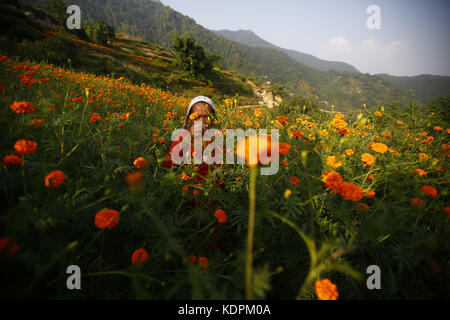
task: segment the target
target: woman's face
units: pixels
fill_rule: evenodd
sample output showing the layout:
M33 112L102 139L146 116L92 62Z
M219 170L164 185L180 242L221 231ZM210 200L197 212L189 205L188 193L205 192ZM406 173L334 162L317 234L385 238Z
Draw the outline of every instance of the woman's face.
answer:
M198 115L195 120L189 119L190 129L191 135L193 135L194 131L194 125L193 127L194 121L201 121L202 123L202 133L211 128L212 124L212 119L211 115L213 111L210 105L204 102L197 102L192 108L190 114L191 115L195 113Z

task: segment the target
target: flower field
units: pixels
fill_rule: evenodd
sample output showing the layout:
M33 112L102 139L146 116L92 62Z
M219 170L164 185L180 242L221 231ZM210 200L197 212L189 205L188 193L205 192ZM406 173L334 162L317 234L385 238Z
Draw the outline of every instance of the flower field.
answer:
M278 114L276 108L240 108L229 101L217 101L218 128L279 129L283 146L278 174L271 176L258 175L256 168L240 164L214 167L213 173L206 176L195 165L165 166L164 161L171 144L171 132L182 127L190 99L143 84L139 86L124 79L86 74L50 65L18 61L2 55L0 59L1 196L0 231L0 293L2 298L100 299L448 299L450 215L448 162L450 145L448 124L412 104L402 115L388 106L380 106L351 115L337 114ZM81 271L81 290L68 290L66 267L78 265ZM370 275L366 271L373 264L381 269L381 289L369 290L366 281Z

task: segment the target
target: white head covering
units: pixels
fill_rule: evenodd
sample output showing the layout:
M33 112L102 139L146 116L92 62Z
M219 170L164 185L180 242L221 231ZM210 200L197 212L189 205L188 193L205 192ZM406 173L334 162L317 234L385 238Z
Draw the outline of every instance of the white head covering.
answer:
M216 112L215 107L213 101L209 98L205 96L197 96L191 100L187 113L183 127L185 127L188 120L189 114L191 110L192 107L198 102L204 102L210 105L214 113Z

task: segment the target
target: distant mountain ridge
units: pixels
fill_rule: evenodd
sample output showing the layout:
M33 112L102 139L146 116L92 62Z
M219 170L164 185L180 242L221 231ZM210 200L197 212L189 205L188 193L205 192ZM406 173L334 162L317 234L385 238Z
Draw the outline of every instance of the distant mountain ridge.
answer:
M216 31L212 30L215 34L223 36L230 40L249 46L254 47L275 48L285 53L290 57L299 62L321 71L331 71L329 70L343 71L353 73L360 73L356 68L349 64L342 62L322 60L310 54L303 53L298 51L279 47L261 38L252 31L250 30L241 30L233 31L224 29Z

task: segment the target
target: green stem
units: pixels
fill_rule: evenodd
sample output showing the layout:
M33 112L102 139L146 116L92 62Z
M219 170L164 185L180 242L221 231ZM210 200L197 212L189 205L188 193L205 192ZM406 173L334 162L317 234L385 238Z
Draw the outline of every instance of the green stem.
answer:
M257 167L255 166L250 168L250 175L249 198L249 221L247 238L246 259L245 273L246 275L246 299L250 301L253 297L253 289L252 272L253 254L252 256L254 237L254 225L255 215L256 185Z

